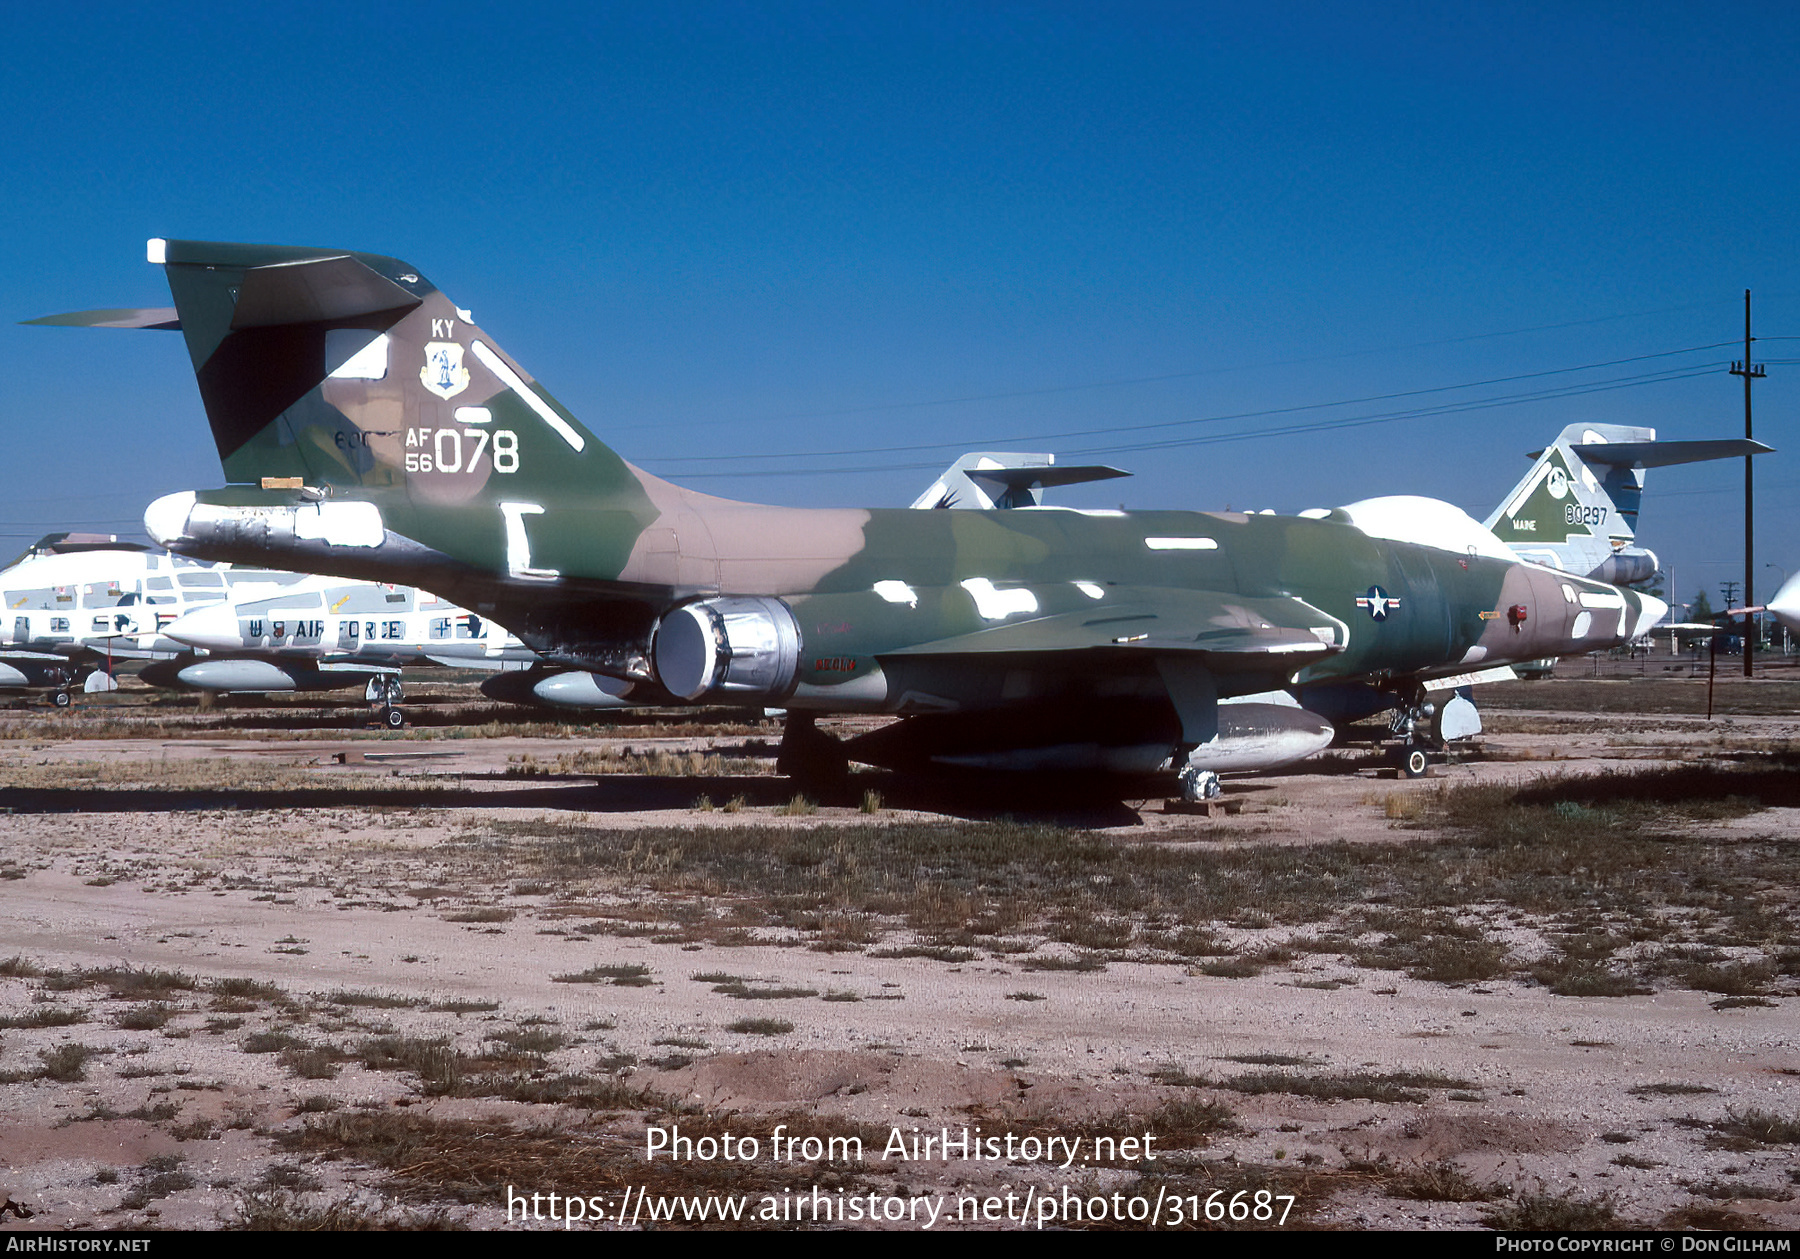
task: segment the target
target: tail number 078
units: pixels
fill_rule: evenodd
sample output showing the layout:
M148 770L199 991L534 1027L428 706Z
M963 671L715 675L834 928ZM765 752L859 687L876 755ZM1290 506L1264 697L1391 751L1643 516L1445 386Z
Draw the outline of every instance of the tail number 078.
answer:
M518 438L513 430L498 430L492 433L480 429L456 428L408 428L404 466L407 472L476 473L484 453L490 455L494 472L505 474L517 472L519 468Z

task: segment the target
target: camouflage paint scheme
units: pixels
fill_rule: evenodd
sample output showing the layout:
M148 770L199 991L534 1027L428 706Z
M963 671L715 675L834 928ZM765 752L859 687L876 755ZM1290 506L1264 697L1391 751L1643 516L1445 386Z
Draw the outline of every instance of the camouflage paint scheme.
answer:
M1074 738L1102 748L1094 768L1141 769L1211 738L1218 728L1217 698L1345 679L1415 691L1427 677L1623 643L1662 614L1658 600L1523 562L1459 510L1428 499L1392 499L1309 518L1215 512L808 510L737 503L686 490L632 467L595 437L414 268L393 258L316 249L152 241L152 260L163 262L229 486L160 500L145 519L157 540L188 555L421 585L502 622L547 660L655 687L657 627L681 603L723 595L771 596L791 607L803 641L796 673L746 702L814 711L910 714L946 749L1029 747ZM166 312L148 312L137 326L169 326Z

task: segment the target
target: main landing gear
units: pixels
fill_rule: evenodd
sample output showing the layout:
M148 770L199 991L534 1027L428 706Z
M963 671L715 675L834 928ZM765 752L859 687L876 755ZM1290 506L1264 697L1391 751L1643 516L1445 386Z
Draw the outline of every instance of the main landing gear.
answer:
M818 729L811 713L790 709L784 724L782 739L777 753L776 770L801 786L822 793L827 793L843 788L849 779L849 762L838 739Z
M397 731L404 729L406 725L405 715L399 705L405 696L399 676L377 675L370 678L365 689L365 696L379 725L388 730Z
M1181 789L1181 800L1191 803L1219 798L1222 794L1222 782L1218 773L1208 770L1201 770L1190 764L1183 767L1177 776Z

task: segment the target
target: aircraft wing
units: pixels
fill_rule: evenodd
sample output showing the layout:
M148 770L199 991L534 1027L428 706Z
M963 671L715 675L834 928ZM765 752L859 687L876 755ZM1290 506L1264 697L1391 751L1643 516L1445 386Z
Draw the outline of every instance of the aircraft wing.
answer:
M1279 687L1306 665L1346 647L1349 628L1338 619L1295 597L1249 598L1223 592L1164 588L1110 589L1103 607L1021 621L883 653L878 657L890 671L914 662L999 663L997 657L1022 656L1080 666L1108 656L1116 661L1134 656L1154 667L1180 720L1185 741L1198 746L1218 735L1221 678L1232 679L1228 694Z
M1127 592L1108 599L1104 607L1019 621L882 654L899 657L1122 651L1177 654L1192 657L1219 657L1216 663L1233 672L1266 669L1289 673L1346 645L1348 630L1340 620L1296 598L1251 598L1216 592L1158 588Z

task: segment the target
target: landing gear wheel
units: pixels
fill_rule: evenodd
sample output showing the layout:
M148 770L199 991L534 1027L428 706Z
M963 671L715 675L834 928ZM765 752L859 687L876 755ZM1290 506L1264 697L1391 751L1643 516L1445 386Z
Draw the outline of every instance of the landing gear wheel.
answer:
M1407 778L1416 778L1425 776L1430 770L1430 760L1425 748L1414 746L1405 746L1398 751L1395 758L1397 768L1401 776Z
M383 708L380 714L380 720L387 729L397 731L403 729L406 724L406 719L402 710L392 706Z
M67 690L57 690L51 693L51 701L56 708L69 708L72 703L72 695Z

